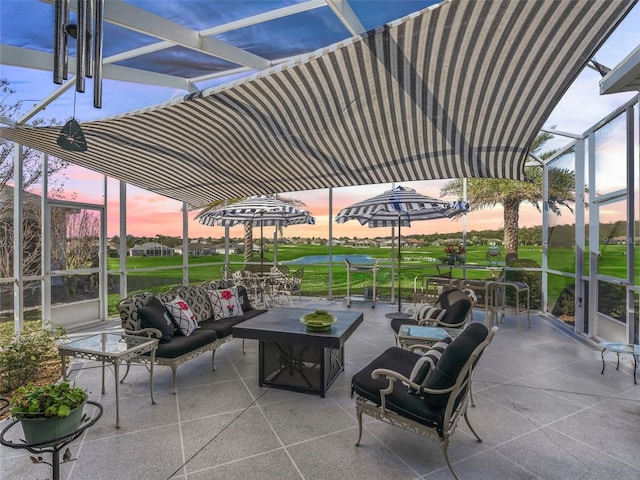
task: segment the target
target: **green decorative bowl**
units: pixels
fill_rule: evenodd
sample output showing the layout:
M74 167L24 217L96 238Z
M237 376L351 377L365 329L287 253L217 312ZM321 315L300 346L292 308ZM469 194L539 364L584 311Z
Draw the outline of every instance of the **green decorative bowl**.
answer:
M304 324L309 331L324 331L329 330L336 321L337 320L335 316L324 311L316 311L305 314L300 318L300 322Z

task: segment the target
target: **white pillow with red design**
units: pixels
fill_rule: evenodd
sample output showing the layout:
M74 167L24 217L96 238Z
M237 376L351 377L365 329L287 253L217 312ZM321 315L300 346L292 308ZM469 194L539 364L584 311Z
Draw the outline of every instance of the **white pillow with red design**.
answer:
M164 303L165 308L172 316L178 328L184 336L188 336L192 334L195 329L199 328L198 323L188 304L184 300L177 296L172 302Z

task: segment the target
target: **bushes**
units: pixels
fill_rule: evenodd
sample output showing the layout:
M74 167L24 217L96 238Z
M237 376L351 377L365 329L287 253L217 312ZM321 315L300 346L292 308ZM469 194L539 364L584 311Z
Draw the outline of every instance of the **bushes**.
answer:
M24 332L9 342L0 346L0 393L10 392L22 385L26 385L34 379L45 363L58 360L58 354L55 341L65 333L61 329L54 332L46 330L39 330L31 332Z

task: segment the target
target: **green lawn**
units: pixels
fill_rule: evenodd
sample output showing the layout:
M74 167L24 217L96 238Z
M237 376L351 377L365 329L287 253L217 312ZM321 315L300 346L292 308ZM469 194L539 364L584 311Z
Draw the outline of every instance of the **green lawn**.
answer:
M162 291L182 282L182 257L127 257L129 291L145 290ZM443 247L425 247L402 250L402 296L407 300L411 299L414 277L422 274L434 276L445 273L462 279L464 266L442 266L439 260L444 254ZM377 288L382 299L390 299L391 289L391 249L385 248L347 247L337 246L333 248L333 255L364 255L379 259L380 268L377 274ZM303 294L311 296L328 296L329 265L313 265L291 264L290 269L304 268ZM222 255L189 258L189 275L190 283L196 285L208 280L220 278L220 270L224 260ZM467 278L482 279L491 279L491 271L473 268L489 266L486 256L487 246L467 248ZM311 255L326 255L329 249L325 246L303 245L284 245L278 247L278 262L284 262ZM338 261L333 263L333 276L332 295L341 296L346 295L347 273L343 261ZM372 283L372 276L370 272L356 271L351 273L351 294L361 295L366 287L370 287ZM521 258L531 259L539 265L541 254L540 247L526 247L521 250ZM242 255L230 255L230 261L235 271L244 268ZM264 262L266 271L271 265L273 260L273 252L265 252ZM115 306L118 300L117 295L112 295L109 300L111 312L115 313ZM119 258L109 258L109 269L119 268ZM258 256L256 255L250 268L255 271L260 269ZM150 271L135 271L147 268L176 267ZM397 289L397 277L395 283Z
M166 257L127 257L128 281L128 290L132 292L141 290L162 292L183 282L182 256ZM442 267L439 260L444 254L444 247L425 247L402 250L402 292L404 301L410 301L415 277L419 275L433 276L451 273L453 277L462 278L465 274L461 265ZM381 267L377 275L377 287L381 300L389 300L391 293L391 248L361 248L334 246L333 255L364 255L379 259ZM189 258L189 278L191 284L196 285L206 281L222 278L220 273L224 260L223 254ZM329 265L303 265L291 264L289 269L305 268L302 295L324 297L328 295ZM625 245L607 245L602 248L600 272L620 278L625 277ZM492 279L491 272L480 268L488 266L486 246L470 246L467 250L467 264L466 277L474 279ZM278 251L278 262L284 262L309 255L325 255L329 252L327 246L303 245L280 245ZM549 262L551 268L566 272L573 272L575 264L575 250L571 248L555 248L550 251ZM333 265L333 278L332 295L338 297L346 295L347 274L343 261L336 261ZM371 272L351 272L351 295L362 295L366 287L370 287L372 283ZM572 280L556 276L549 276L549 298L552 303L568 287ZM524 247L519 248L520 261L530 260L525 266L541 266L541 247ZM116 282L110 288L109 301L109 317L117 316L116 306L120 298ZM230 255L232 269L239 270L244 268L242 255ZM109 271L117 271L119 267L119 258L108 258ZM273 263L273 251L266 251L264 260L265 270ZM257 272L260 268L259 258L256 254L250 269ZM539 283L540 274L528 274L526 281ZM39 321L39 309L34 314L28 321ZM110 276L110 280L118 282L118 273ZM397 277L395 283L397 290Z

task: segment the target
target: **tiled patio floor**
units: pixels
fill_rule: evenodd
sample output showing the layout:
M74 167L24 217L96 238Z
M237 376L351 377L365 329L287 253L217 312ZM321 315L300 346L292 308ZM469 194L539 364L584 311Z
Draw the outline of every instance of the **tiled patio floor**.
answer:
M325 398L258 387L257 341L246 341L246 355L238 338L226 344L216 354L216 371L211 371L209 354L187 362L178 369L178 394L171 395L171 372L167 366L155 369L155 405L150 405L147 371L136 366L121 388L121 429L115 430L113 377L107 377L107 393L101 396L99 368L83 369L74 376L77 384L89 388L92 398L104 404L104 416L70 447L76 460L62 466L62 479L118 480L293 479L451 479L438 445L367 417L361 447L355 447L357 424L349 383L352 375L395 341L386 314L395 307L379 303L375 310L360 304L366 320L346 344L347 369L336 381ZM599 351L564 332L543 316L532 316L532 329L517 332L514 318L507 318L483 357L474 384L476 407L469 410L470 421L485 442L477 443L463 424L459 428L449 449L454 467L462 479L640 479L640 385L634 387L629 360L622 360L621 371L615 371L615 355L610 356L603 376ZM34 465L24 452L1 448L0 477L7 480L52 478L48 465ZM345 309L343 301L306 303L311 308ZM481 312L476 311L475 320L482 320Z

